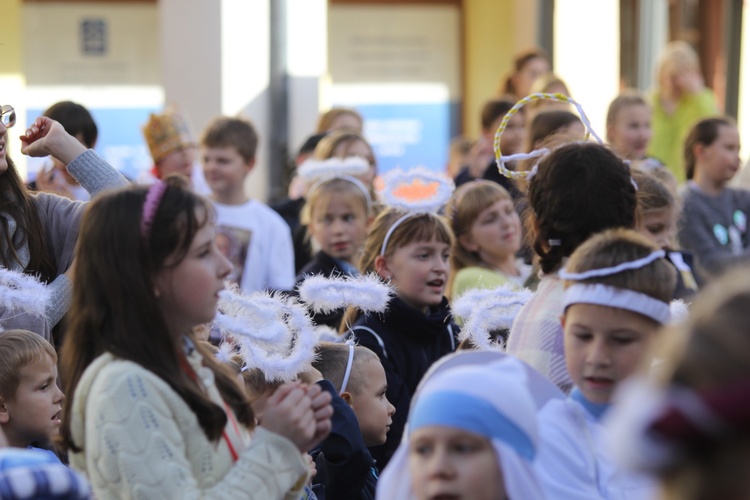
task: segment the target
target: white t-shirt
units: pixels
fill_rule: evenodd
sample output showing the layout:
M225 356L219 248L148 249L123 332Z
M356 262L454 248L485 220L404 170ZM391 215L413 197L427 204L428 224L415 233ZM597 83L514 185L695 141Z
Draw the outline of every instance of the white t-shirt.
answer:
M289 227L280 215L261 202L251 200L239 205L227 205L214 202L217 215L217 244L234 266L234 271L229 275L229 280L238 283L243 292L247 293L267 289L288 291L293 289L295 282L294 255L291 233Z

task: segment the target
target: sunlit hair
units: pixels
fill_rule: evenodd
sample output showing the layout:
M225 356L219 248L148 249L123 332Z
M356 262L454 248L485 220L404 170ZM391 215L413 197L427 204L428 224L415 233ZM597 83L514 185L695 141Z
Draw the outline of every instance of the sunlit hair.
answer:
M635 223L636 196L628 166L607 147L592 142L578 142L560 147L548 155L539 163L538 172L529 182L528 195L529 204L526 215L526 226L532 246L538 257L540 266L544 273L550 273L559 269L565 257L570 256L577 247L592 235L606 229L620 227L633 228Z
M678 390L686 389L708 393L729 389L733 384L746 384L750 377L750 336L747 329L750 319L750 268L745 266L734 269L703 289L691 306L689 321L664 335L665 362L660 372L664 384ZM739 428L727 424L715 435L688 442L676 442L679 452L671 463L656 472L662 483L665 498L672 500L707 500L717 498L746 498L750 492L746 476L737 472L750 469L750 428L746 423ZM747 400L736 400L739 406L750 404Z
M29 253L29 262L23 271L28 274L36 275L46 282L52 281L56 274L56 270L61 264L54 261L47 247L48 242L39 216L38 207L34 200L36 194L32 194L27 190L10 157L6 153L7 169L0 176L0 211L7 216L0 217L0 237L6 242L13 243L3 245L4 249L0 254L0 266L10 269L14 268L14 264L21 261L18 252L24 245L28 245ZM8 221L15 220L16 226L15 233L11 234Z
M343 115L348 115L353 117L360 123L358 132L362 130L363 120L362 115L353 108L335 107L320 115L316 128L316 133L324 133L330 131L332 126L336 119Z
M48 356L53 363L57 364L57 355L52 345L40 335L26 330L7 330L0 333L0 398L5 402L13 402L20 382L20 370L24 367Z
M659 56L657 74L658 82L663 82L676 74L686 70L700 70L700 65L699 58L696 52L690 44L683 40L676 40L667 44Z
M708 118L701 120L695 124L686 137L684 145L684 159L687 179L692 179L695 173L696 159L694 149L696 145L710 146L718 137L722 127L736 127L736 123L730 117L723 116Z
M342 129L333 131L322 139L316 147L313 156L316 159L325 160L336 156L336 150L343 145L344 149L342 157L349 157L349 149L355 143L361 141L366 145L372 157L374 157L371 145L367 141L361 133L347 129ZM367 158L369 161L373 158Z
M222 117L224 116L213 119L204 130L200 141L202 147L209 148L220 148L231 147L237 150L238 154L242 157L245 163L255 159L259 140L256 129L252 122L244 118L236 117Z
M349 358L349 345L341 343L322 342L316 347L317 357L312 366L320 371L324 378L332 383L337 391L341 390ZM357 395L365 379L362 370L367 362L381 362L373 351L365 347L359 346L354 346L354 353L350 376L347 383L346 392Z
M454 242L451 254L451 274L446 289L446 293L450 294L456 273L464 268L485 265L477 252L468 251L460 242L462 236L470 233L473 226L481 212L502 200L512 201L510 194L501 186L495 182L481 180L464 184L457 188L446 206L445 212L450 221L454 236Z
M653 211L667 208L674 210L676 202L674 196L668 187L660 180L650 173L633 167L631 174L638 187L636 194L638 215L641 219L647 213Z
M185 402L195 414L207 437L212 440L218 440L227 421L225 410L212 401L180 366L186 362L181 332L172 332L155 295L155 280L160 272L179 265L185 257L197 232L207 224L213 224L213 210L207 200L191 192L187 187L187 181L175 175L165 180L167 187L156 211L148 238L142 238L140 226L148 186L133 186L106 194L94 200L88 208L81 225L76 254L75 284L70 312L71 322L62 346L61 367L66 397L61 435L63 448L80 451L80 443L74 443L71 431L71 422L74 393L84 371L99 355L108 352L120 359L132 361L164 380ZM250 427L254 422L251 408L229 370L198 342L195 347L203 355L203 365L213 371L220 394L242 423Z
M593 236L580 245L572 254L565 267L567 272L580 273L595 269L610 268L626 262L631 262L646 257L658 249L652 242L632 229L619 228L607 230ZM573 282L565 281L566 286L574 283L591 284L602 284L641 293L666 303L671 301L676 282L676 274L673 266L664 259L659 259L642 267L605 276L595 277Z
M539 93L560 93L566 96L570 96L570 91L564 80L558 75L552 72L550 72L535 79L529 91L530 94ZM533 115L542 110L551 108L558 109L569 110L574 109L570 103L545 99L538 99L528 103L529 113Z
M606 119L607 133L607 141L611 143L612 139L609 134L609 128L614 126L620 113L627 108L635 106L642 106L650 110L650 107L642 95L636 90L632 89L628 89L623 92L614 99L611 102L608 108Z
M312 222L316 212L326 210L331 201L334 196L344 196L354 206L361 207L365 222L370 213L370 205L362 189L352 182L342 178L332 178L313 185L314 187L308 192L305 205L304 205L300 215L300 220L303 225L308 225Z
M454 239L450 226L445 217L431 213L419 213L411 216L404 220L390 235L384 256L388 258L392 257L396 250L414 242L430 242L434 240L452 247ZM380 254L382 245L386 235L395 222L407 213L400 209L389 207L378 214L371 226L364 245L364 250L358 267L363 274L378 273L375 264L376 259ZM355 308L349 308L344 316L340 331L344 331L355 322L361 312Z

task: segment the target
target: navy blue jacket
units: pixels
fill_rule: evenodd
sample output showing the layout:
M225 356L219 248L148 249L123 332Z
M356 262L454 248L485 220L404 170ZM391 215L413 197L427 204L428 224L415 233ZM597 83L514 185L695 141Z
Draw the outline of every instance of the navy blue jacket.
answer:
M317 472L313 480L313 490L318 500L347 500L351 499L374 500L377 483L377 472L373 459L364 443L355 414L351 408L338 394L330 381L322 380L317 383L332 396L333 415L331 433L311 455L316 463Z
M456 350L458 326L453 323L448 301L444 297L441 304L433 309L426 315L397 298L392 299L386 313L362 316L355 322L350 331L357 344L369 348L377 354L385 370L388 387L386 394L389 401L396 409L385 445L370 448L373 457L381 470L385 467L401 441L412 397L421 379L432 364L443 356Z

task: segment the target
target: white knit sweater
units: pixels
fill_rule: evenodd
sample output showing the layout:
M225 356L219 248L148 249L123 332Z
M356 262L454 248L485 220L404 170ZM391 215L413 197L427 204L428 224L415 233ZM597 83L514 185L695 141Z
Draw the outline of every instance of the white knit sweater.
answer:
M97 358L85 371L75 391L71 421L73 439L83 452L70 454L71 465L86 474L98 499L121 498L156 499L268 499L297 498L307 479L308 468L293 443L279 435L257 427L250 441L248 432L228 422L225 431L240 456L233 464L226 441L212 442L208 440L195 415L180 396L159 377L135 363L118 359L107 353ZM212 372L201 365L200 356L195 352L189 359L211 399L222 405Z

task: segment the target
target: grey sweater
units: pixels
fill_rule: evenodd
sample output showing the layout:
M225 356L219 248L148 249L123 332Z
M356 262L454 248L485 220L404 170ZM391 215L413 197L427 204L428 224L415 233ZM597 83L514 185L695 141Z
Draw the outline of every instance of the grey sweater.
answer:
M722 272L731 265L750 261L750 234L748 230L748 217L750 217L750 191L742 189L726 188L718 195L708 195L690 181L681 191L683 206L678 228L678 237L681 247L690 252L696 257L699 269L707 279Z
M46 240L48 254L56 266L56 278L49 284L50 298L44 317L39 317L21 312L0 307L0 325L5 330L20 328L41 334L45 339L50 340L50 330L62 317L69 308L71 300L72 284L63 273L71 266L80 221L87 203L72 200L49 193L40 192L32 195L32 201L37 209ZM92 196L106 190L125 186L129 183L123 176L92 150L88 150L79 156L66 168ZM10 266L11 270L22 272L28 264L30 258L28 244L17 249L19 261ZM14 220L8 219L8 225L14 241L18 241L23 237Z

